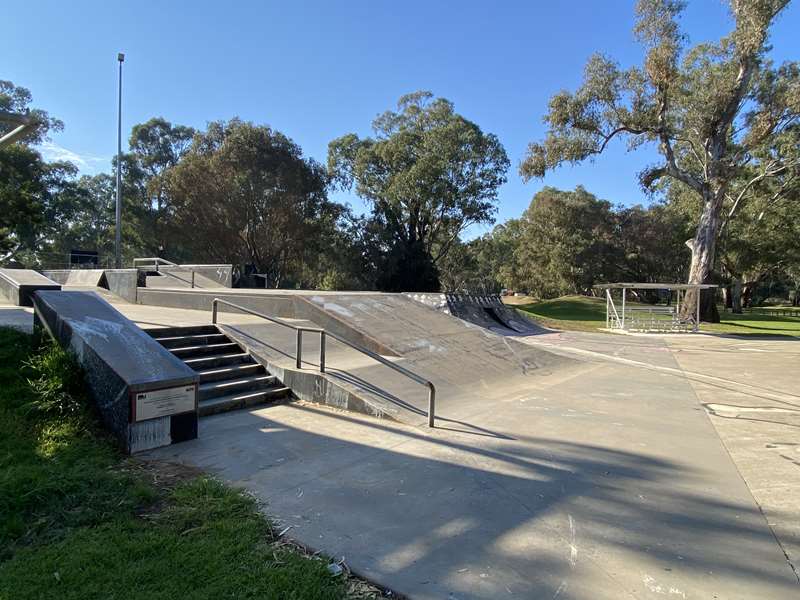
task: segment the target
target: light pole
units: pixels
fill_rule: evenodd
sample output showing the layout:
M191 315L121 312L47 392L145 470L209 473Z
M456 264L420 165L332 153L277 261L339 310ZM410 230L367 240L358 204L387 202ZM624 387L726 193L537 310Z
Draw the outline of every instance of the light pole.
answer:
M121 128L122 94L122 67L124 60L124 53L118 53L119 71L118 111L118 147L117 158L116 181L116 214L115 241L115 266L118 270L122 267L121 250L121 205L122 201L121 196Z

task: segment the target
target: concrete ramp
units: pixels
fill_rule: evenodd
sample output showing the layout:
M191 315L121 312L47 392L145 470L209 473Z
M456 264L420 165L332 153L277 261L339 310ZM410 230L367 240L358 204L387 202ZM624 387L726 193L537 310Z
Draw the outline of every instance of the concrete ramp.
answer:
M219 297L271 316L299 320L304 324L323 328L394 361L433 382L437 388L437 414L453 419L467 416L488 402L529 395L531 391L578 375L587 368L586 363L519 342L513 338L449 315L401 294L366 292L313 292L297 290L227 290L223 293L204 290L163 290L139 288L138 301L143 304L182 309L201 309L210 317L211 300ZM373 409L370 414L383 414L414 425L424 423L427 407L427 389L396 372L338 343L330 343L328 353L331 367L327 374L328 379L347 389L349 394L359 394ZM244 316L222 305L222 323L236 327L226 333L266 360L270 370L284 369L283 380L290 386L290 372L294 367L294 331L257 320L246 323ZM313 358L318 351L318 336L308 335L304 339L304 355Z
M70 269L68 270L50 270L44 271L44 275L64 286L65 291L88 291L97 293L111 303L136 302L138 275L138 269Z
M104 277L104 270L100 269L75 269L69 271L65 285L71 286L92 287L100 287L102 281Z
M498 296L494 295L482 296L466 294L453 294L407 293L408 297L435 309L502 335L537 335L548 331L522 315L517 311L506 306Z
M577 376L588 367L585 363L525 344L425 306L401 294L350 294L304 295L303 300L316 306L332 321L336 321L390 349L399 359L398 363L435 383L439 397L437 413L444 418L463 419L491 402L507 401ZM395 414L398 420L418 424L422 422L425 403L425 391L382 366L369 364L348 371L343 377L352 376L370 393L401 406L411 404ZM324 318L311 319L327 329Z
M61 289L61 285L36 271L25 269L0 269L0 292L13 304L17 306L32 306L32 293L38 290L57 290Z

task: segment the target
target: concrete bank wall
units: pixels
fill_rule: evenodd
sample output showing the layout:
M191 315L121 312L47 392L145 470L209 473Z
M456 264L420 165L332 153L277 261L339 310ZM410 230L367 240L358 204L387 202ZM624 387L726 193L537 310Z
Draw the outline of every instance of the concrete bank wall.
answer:
M136 300L138 269L71 269L69 270L51 270L43 271L44 275L66 287L99 287L107 289L117 296L134 304Z
M54 339L72 352L83 369L92 399L97 406L107 428L115 435L126 452L131 453L197 437L197 388L200 376L96 294L89 292L38 291L33 296L36 324L45 328ZM141 397L175 390L182 400L174 410L167 400L145 406Z

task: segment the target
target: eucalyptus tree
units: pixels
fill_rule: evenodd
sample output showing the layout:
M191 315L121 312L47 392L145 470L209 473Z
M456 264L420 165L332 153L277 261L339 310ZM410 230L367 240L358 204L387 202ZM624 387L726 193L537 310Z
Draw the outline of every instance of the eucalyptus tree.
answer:
M174 238L171 228L173 206L167 190L165 172L177 164L190 147L196 131L190 127L173 124L160 116L133 126L129 139L129 152L123 157L124 191L126 198L126 210L136 223L143 246L142 251L149 255L161 255L171 259L177 250L170 241Z
M788 182L775 180L771 186L758 186L758 193L748 202L740 207L735 218L727 218L723 223L720 239L719 260L721 276L725 285L726 303L735 313L741 313L743 306L750 306L754 291L761 283L778 281L800 263L800 219L796 218L800 199L800 186L795 186L794 191L784 190L785 195L776 199L776 188L784 187Z
M379 284L383 289L431 291L439 288L436 266L457 242L461 233L470 225L491 222L496 208L498 188L505 182L509 161L504 149L495 135L483 132L479 126L455 112L454 105L444 98L436 98L429 92L418 92L400 97L396 111L386 111L372 122L374 137L361 138L355 134L348 134L329 143L328 169L336 185L344 189L352 189L372 205L372 219L386 234L382 242L384 264Z
M312 284L309 266L315 265L332 228L336 226L345 208L327 199L327 175L321 164L303 156L301 148L285 135L268 127L233 119L227 122L211 122L205 132L195 135L192 145L179 162L166 172L166 190L173 204L176 237L186 252L197 260L229 262L238 265L253 265L258 272L266 276L269 287L305 285Z
M690 48L677 23L685 4L679 0L638 0L634 33L646 50L642 66L623 69L607 56L595 55L587 62L582 85L575 93L562 91L551 98L545 122L550 126L544 141L532 143L520 169L524 178L540 177L563 163L575 163L599 155L617 138L626 139L630 148L655 143L661 156L661 163L645 168L639 176L643 187L652 188L665 179L687 187L698 199L694 236L686 242L691 252L689 283L709 283L714 268L716 247L726 201L734 211L747 202L760 185L774 178L792 179L800 167L796 143L796 129L800 112L800 70L794 61L776 66L769 61L769 30L789 0L730 0L734 29L716 43L702 43ZM709 320L719 319L712 295L706 294L702 315Z
M63 130L63 122L49 115L46 111L31 106L32 94L28 89L6 80L0 80L0 111L5 112L28 115L35 120L36 125L27 132L20 141L27 146L38 144L46 141L49 133ZM18 125L0 120L0 138Z
M41 250L49 232L71 208L69 199L75 195L74 180L76 168L68 162L46 162L34 145L47 141L47 133L63 129L63 122L51 117L46 111L31 106L32 98L30 91L9 81L0 81L0 111L31 114L35 117L37 125L16 142L0 149L0 262L14 262L31 266L41 264ZM16 125L0 122L0 137L12 130Z
M566 294L584 294L590 292L593 284L611 279L616 271L615 267L621 260L619 246L614 240L615 215L611 203L597 198L579 185L574 191L563 191L547 186L536 194L520 220L520 232L512 253L520 283L537 297L553 297Z

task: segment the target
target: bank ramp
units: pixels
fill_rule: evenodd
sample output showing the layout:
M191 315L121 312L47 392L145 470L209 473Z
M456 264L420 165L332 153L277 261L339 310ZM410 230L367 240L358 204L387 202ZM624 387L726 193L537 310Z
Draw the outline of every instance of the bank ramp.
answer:
M216 297L266 315L290 320L297 325L322 328L401 366L434 383L437 389L436 415L446 418L462 418L491 402L530 396L536 390L578 375L587 367L585 363L532 346L437 310L402 294L363 292L317 292L282 290L161 290L139 289L139 301L145 304L203 311L210 317L212 300ZM304 369L295 371L296 343L294 331L262 319L247 317L232 307L220 306L220 320L223 331L258 357L302 398L323 399L327 403L360 411L417 425L427 421L427 390L383 365L331 340L327 348L329 367L323 377L319 375L316 357L319 351L318 335L303 336ZM337 386L333 392L326 386Z

